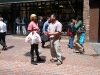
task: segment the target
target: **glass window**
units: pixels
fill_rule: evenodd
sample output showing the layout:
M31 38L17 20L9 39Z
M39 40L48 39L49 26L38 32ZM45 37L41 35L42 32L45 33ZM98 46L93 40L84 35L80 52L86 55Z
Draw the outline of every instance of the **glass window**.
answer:
M58 3L58 1L55 1L56 6Z
M50 3L53 4L54 4L54 0L53 2Z
M22 5L23 4L20 4L20 8ZM19 7L19 4L18 5Z
M38 2L38 6L41 6L41 2Z
M45 1L31 2L25 4L25 3L20 3L20 5L18 4L16 4L16 8L14 9L13 7L13 10L18 10L21 11L25 9L23 8L24 6L26 10L27 7L27 15L29 15L33 13L37 14L38 16L42 15L41 16L47 15L46 16L51 14L52 13L56 13L58 16L60 21L63 22L68 22L69 20L69 19L73 18L77 18L75 17L79 14L84 14L82 13L83 11L83 7L82 3L83 5L83 0L68 0L60 1L62 0L56 1L58 0L54 1ZM15 5L14 3L13 6ZM21 5L23 4L23 6ZM26 4L26 8L25 6ZM17 11L13 11L15 12Z
M29 6L29 3L27 3L27 6Z
M59 4L63 4L63 1L59 1Z
M45 2L42 2L42 5L45 5Z
M46 2L46 5L50 5L50 2Z
M34 4L35 5L37 5L36 1Z

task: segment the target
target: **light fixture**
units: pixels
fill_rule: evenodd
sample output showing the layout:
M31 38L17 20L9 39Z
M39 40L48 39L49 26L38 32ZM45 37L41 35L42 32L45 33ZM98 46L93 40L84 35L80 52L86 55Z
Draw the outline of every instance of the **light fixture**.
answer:
M58 6L63 8L63 5L60 5Z

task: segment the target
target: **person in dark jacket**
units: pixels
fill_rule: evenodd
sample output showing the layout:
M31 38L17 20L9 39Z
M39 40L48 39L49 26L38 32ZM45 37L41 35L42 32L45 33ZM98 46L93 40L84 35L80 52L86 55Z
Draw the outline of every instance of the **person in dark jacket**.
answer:
M43 37L44 35L43 39L41 36L42 42L42 48L45 48L45 46L44 46L46 41L48 41L49 37L47 34L49 23L50 25L50 17L47 17L47 21L44 23L43 28Z
M73 43L75 34L74 30L75 20L76 19L72 19L71 22L70 24L69 22L69 33L70 31L69 36L69 40L68 47L72 49L74 49Z
M40 37L42 35L43 23L43 18L44 17L40 16L38 22L38 26L40 30Z

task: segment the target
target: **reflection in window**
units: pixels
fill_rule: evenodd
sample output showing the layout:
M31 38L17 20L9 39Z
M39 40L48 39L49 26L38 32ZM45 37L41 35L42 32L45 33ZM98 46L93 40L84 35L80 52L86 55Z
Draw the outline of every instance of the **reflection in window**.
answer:
M38 6L41 6L41 2L38 2Z
M46 2L46 5L50 5L50 2Z

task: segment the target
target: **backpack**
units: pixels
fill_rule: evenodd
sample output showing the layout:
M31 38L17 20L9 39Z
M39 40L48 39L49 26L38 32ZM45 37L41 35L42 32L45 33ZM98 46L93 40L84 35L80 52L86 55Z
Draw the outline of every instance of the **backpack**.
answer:
M76 31L76 33L85 33L86 31L85 25L82 25L79 27L78 28Z

